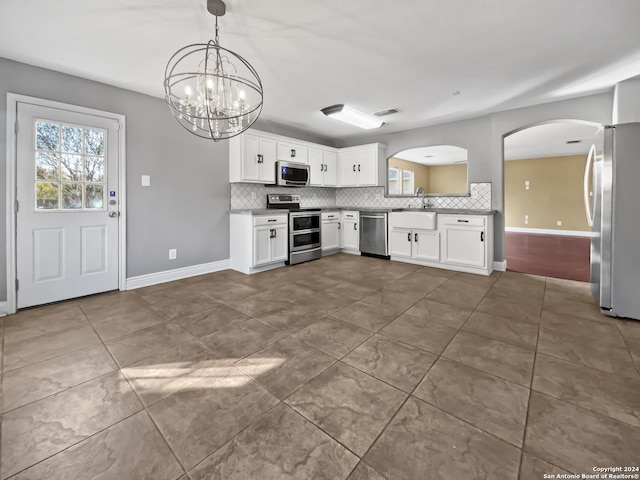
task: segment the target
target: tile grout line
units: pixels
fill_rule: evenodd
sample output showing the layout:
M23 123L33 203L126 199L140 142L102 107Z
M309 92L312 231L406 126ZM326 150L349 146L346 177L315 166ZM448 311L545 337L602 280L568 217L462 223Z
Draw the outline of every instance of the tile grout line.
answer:
M143 410L157 431L165 443L165 444L174 457L184 474L188 476L187 471L164 435L149 412L147 407L131 383L130 379L128 377L122 370L122 368L110 351L91 323L89 322L93 330L100 340L104 349L105 349L116 365L119 373L126 381L128 386L131 390L142 407L136 414ZM88 318L82 307L80 307L84 315ZM110 428L112 425L106 428Z
M398 408L381 430L369 447L364 453L360 460L364 462L364 458L369 452L377 442L398 414L406 404L408 400L412 397L420 401L423 401L413 395L417 389L424 380L430 371L440 358L442 354L453 340L462 327L463 323L457 330L456 334L452 336L452 337L442 350L441 352L434 361L429 367L425 373L416 384L412 390ZM438 408L438 410L442 411L446 414L450 414L449 413L439 408L434 406L434 408ZM468 315L467 320L475 310L475 309ZM357 466L350 473L350 475L354 471Z

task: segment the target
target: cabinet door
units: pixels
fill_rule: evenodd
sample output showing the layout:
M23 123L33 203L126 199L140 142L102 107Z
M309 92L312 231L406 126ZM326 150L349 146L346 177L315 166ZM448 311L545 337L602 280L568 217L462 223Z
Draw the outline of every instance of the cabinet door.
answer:
M322 226L322 251L337 249L340 245L339 237L340 233L340 222L336 220L331 220L327 221L323 221Z
M272 250L271 239L273 227L266 225L264 226L254 227L253 232L253 266L256 267L262 265L271 263L272 259Z
M357 156L355 151L350 151L348 152L341 152L339 157L340 173L340 177L339 181L341 186L357 186Z
M272 246L272 258L271 258L273 262L284 261L288 259L288 246L287 229L287 225L281 225L273 227L274 232L274 236L271 240Z
M412 255L412 246L413 242L412 233L410 229L393 228L390 233L390 248L389 252L391 256L405 257L410 258Z
M486 267L485 243L484 238L485 236L484 229L475 227L460 227L452 226L446 228L445 235L444 262L477 267Z
M335 152L327 151L323 151L324 177L324 185L333 187L337 186L337 155Z
M354 250L359 250L359 239L358 220L344 220L343 225L342 244L342 248Z
M242 134L242 154L241 163L242 161L241 175L243 181L260 181L261 179L260 173L262 164L259 161L260 147L261 138L250 134Z
M260 138L260 152L262 156L262 162L260 165L260 181L271 184L275 183L275 164L277 159L276 148L276 141L268 138Z
M356 151L356 156L357 184L360 186L373 186L377 185L377 173L378 168L377 161L377 150L373 147L368 147L368 148Z
M323 151L318 149L309 149L308 156L308 164L310 167L310 185L315 186L323 186L324 182L324 172Z
M414 230L412 233L414 242L414 258L422 260L436 261L440 261L440 243L439 232L433 231Z
M307 164L308 152L307 147L303 146L290 142L285 142L277 141L277 160L296 162Z

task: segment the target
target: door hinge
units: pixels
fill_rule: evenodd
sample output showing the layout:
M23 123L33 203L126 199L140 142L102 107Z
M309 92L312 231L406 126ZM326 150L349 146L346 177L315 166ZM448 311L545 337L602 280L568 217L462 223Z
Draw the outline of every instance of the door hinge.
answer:
M15 202L15 213L18 213L19 209L19 202L17 199Z
M17 134L19 131L19 124L17 120L16 119L15 126L15 133Z
M18 291L19 287L19 281L17 278L15 281L15 290Z

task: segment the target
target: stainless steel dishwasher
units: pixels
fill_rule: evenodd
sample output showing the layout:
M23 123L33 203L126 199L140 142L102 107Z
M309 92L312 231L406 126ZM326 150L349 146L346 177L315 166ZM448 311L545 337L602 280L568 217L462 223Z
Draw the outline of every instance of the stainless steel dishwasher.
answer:
M359 216L360 220L360 253L365 254L388 257L388 245L387 222L388 216L387 212L361 211Z

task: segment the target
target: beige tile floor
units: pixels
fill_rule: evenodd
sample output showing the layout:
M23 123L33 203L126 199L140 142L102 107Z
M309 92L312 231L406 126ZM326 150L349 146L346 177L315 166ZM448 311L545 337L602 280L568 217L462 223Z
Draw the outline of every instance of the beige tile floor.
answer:
M596 466L634 466L640 462L640 322L616 320L600 315L584 283L508 273L484 277L348 255L336 255L314 262L249 276L227 271L133 291L104 294L29 310L1 319L2 379L1 479L316 479L542 479L544 473L591 473Z

